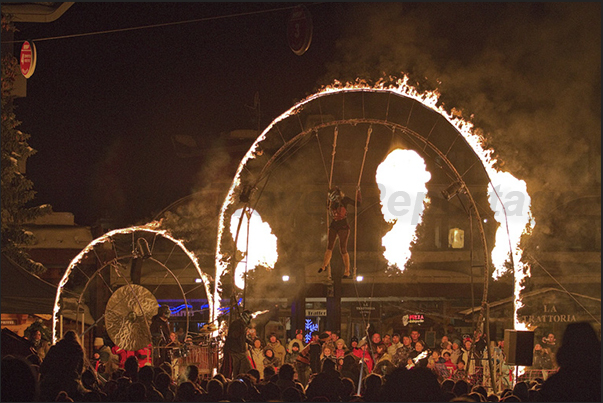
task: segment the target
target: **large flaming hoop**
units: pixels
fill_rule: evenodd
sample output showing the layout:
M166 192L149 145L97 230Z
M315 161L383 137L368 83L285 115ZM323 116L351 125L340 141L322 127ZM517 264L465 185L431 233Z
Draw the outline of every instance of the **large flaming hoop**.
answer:
M378 129L388 132L432 162L443 171L452 184L442 192L447 200L458 199L470 219L471 233L474 227L482 247L474 253L472 244L472 267L474 258L480 259L484 279L481 309L476 328L482 330L487 319L488 288L491 275L498 278L509 259L514 270L516 304L518 308L522 280L528 271L520 262L519 237L535 225L529 210L530 201L524 182L494 168L495 160L491 157L492 151L485 148L483 138L473 131L473 125L461 118L453 116L437 105L439 96L437 92L418 93L404 78L392 86L382 83L372 86L362 83L331 86L301 101L270 124L256 140L241 162L220 212L216 257L216 280L213 299L219 300L224 275L229 269L235 272L237 253L225 253L224 229L234 208L241 208L245 211L253 211L274 169L312 140L346 127L363 128L362 133L372 129L374 138ZM510 221L501 198L501 185L516 192L523 192L525 205L516 219ZM493 239L489 242L484 226L484 219L495 219L498 223L496 246ZM465 165L460 169L450 156L451 151L470 150L471 157L465 154ZM478 192L467 185L469 176L472 184L479 183ZM240 222L234 238L238 237L241 226Z
M76 312L82 312L86 301L87 295L93 287L93 281L99 281L104 292L110 296L122 287L142 286L156 293L160 287L169 285L174 286L179 290L184 303L187 331L189 326L189 307L186 296L199 289L199 284L185 290L179 279L186 271L189 275L202 279L204 292L209 304L210 321L213 321L214 307L209 276L202 271L194 254L185 247L183 242L172 237L167 231L158 229L159 223L155 222L142 226L137 226L111 231L96 239L80 252L71 262L59 284L57 291L53 315L53 342L56 342L60 335L59 322L61 310L66 301L67 295L76 298L73 302ZM176 251L183 253L190 262L174 269L170 269ZM166 260L161 261L157 256L160 242L163 246L171 244ZM136 273L133 269L127 270L127 265L142 264L142 260L146 261L144 275L141 266ZM105 314L93 318L96 324L103 320ZM76 329L79 325L79 315L76 315ZM192 264L195 272L189 273L189 268ZM143 301L133 301L134 305L140 305ZM114 274L114 282L108 278ZM82 323L82 335L86 332Z

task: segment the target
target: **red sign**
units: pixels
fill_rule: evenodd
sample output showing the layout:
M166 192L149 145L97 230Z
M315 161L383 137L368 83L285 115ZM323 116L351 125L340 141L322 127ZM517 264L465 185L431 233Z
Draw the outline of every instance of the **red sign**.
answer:
M25 41L21 47L20 58L20 68L22 73L25 78L29 78L32 76L36 66L36 53L35 44Z
M307 51L311 43L313 26L311 16L309 12L305 6L299 5L294 8L288 20L287 33L288 44L294 53L301 56Z

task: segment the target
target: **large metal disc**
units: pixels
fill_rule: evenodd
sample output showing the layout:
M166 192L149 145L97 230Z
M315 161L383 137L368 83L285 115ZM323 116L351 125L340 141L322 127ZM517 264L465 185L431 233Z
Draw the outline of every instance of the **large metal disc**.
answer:
M121 287L114 292L107 302L105 314L105 323L107 332L112 341L118 346L126 350L138 350L148 346L151 342L150 326L152 318L158 311L158 302L151 292L142 286L135 284L130 284Z

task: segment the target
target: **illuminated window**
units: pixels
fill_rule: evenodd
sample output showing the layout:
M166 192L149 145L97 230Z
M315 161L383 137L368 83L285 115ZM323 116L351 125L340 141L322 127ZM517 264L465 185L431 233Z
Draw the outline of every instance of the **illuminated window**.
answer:
M448 240L449 248L459 249L464 248L464 230L457 228L453 228L449 230Z

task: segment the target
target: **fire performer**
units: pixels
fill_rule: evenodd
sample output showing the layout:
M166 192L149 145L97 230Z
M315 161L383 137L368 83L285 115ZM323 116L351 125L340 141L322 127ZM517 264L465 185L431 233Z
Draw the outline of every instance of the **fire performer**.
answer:
M344 265L344 270L343 279L350 278L350 258L347 249L347 245L350 232L350 227L347 220L347 206L357 204L358 207L361 203L361 195L359 186L356 191L356 201L345 195L337 186L329 191L327 207L332 220L328 229L328 242L327 249L325 253L322 267L317 271L320 273L326 270L330 262L335 243L336 238L339 238L339 248Z
M158 366L164 362L170 362L166 345L168 342L170 332L168 320L170 316L170 311L169 306L163 305L159 307L158 312L152 319L150 327L153 349L153 365Z
M231 322L228 331L224 345L223 352L223 360L220 372L227 378L231 379L235 376L246 373L252 368L251 364L247 356L247 344L252 345L254 344L247 336L247 328L251 319L251 313L246 310L241 313L240 317Z

